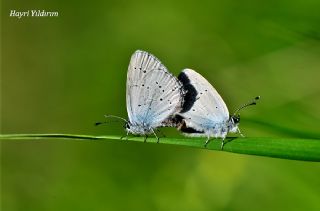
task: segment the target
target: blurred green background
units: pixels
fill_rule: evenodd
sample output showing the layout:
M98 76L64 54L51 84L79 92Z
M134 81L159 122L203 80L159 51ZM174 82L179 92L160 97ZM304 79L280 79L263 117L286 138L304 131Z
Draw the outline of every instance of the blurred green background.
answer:
M1 17L2 30L1 65L1 133L59 133L124 135L122 124L116 123L94 128L94 122L103 120L103 114L112 114L126 117L125 88L127 67L131 54L138 48L155 54L175 76L185 67L192 68L205 76L219 91L231 111L258 94L262 97L257 107L251 107L242 112L241 129L246 136L319 138L320 95L320 0L242 1L199 1L152 1L140 0L78 1L2 0ZM85 141L40 140L36 141L1 141L1 206L4 211L19 210L29 211L46 210L204 210L320 210L320 164L241 155L173 146L136 143ZM59 12L59 17L28 17L20 19L8 16L12 9L19 10L40 9ZM168 137L181 136L174 128L163 130Z

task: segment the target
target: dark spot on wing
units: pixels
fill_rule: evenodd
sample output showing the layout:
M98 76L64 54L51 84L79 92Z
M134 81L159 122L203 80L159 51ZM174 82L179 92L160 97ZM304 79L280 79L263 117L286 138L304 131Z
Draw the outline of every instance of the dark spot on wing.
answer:
M182 82L183 86L184 90L185 88L186 93L184 97L184 104L183 104L181 113L184 113L190 110L194 104L197 99L197 97L198 93L194 86L190 83L190 80L187 75L183 72L181 72L178 77L178 79Z
M141 85L144 86L144 84Z
M138 106L140 107L142 105L139 104Z
M144 70L143 73L146 73L146 70Z
M160 98L160 102L161 101L164 99Z

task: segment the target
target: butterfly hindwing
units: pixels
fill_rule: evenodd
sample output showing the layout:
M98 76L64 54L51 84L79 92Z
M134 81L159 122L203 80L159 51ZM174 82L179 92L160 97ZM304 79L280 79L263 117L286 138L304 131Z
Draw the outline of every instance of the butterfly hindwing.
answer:
M201 75L193 70L189 69L184 69L178 77L187 91L183 108L179 115L183 117L187 128L192 128L198 132L205 131L213 127L217 124L225 122L229 119L229 114L228 109L225 103L219 94L213 86Z

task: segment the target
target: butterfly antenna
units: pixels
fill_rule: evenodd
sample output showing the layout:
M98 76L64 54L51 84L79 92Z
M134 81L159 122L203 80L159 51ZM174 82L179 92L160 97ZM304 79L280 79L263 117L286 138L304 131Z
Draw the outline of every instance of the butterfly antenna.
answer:
M235 115L241 110L244 108L245 108L252 105L256 105L257 100L261 99L260 98L260 96L255 97L252 101L251 101L243 105L237 109L235 110L234 115Z
M104 115L106 119L107 118L115 118L119 120L121 120L127 122L127 120L121 117L116 116L112 115ZM95 125L96 126L103 124L110 123L110 122L105 121L103 122L96 122ZM118 122L120 121L116 121L114 122Z
M121 117L112 115L104 115L106 119L107 118L116 118L122 120L127 123L128 121L125 119Z
M95 125L96 126L103 124L104 124L108 123L105 121L103 122L96 122Z

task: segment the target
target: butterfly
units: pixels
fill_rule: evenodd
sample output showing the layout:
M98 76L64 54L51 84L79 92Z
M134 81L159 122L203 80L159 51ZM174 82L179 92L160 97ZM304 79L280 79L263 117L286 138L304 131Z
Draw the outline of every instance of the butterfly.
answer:
M125 123L125 128L127 132L127 138L129 134L140 135L144 135L146 140L149 134L154 134L159 143L159 139L155 131L160 127L171 127L175 124L170 120L174 114L181 110L184 100L184 95L183 84L173 75L166 68L155 56L145 51L137 50L131 57L127 73L126 96L126 101L128 117L128 120L123 118L111 115L106 115L106 117L113 117L122 119Z
M180 122L178 128L185 136L207 137L205 144L206 147L209 142L211 137L222 138L221 149L224 145L224 140L228 133L239 133L242 135L238 126L240 121L240 114L237 113L242 109L250 105L255 105L257 100L261 97L256 97L252 102L245 104L235 111L234 114L230 115L227 106L222 98L216 90L202 75L191 69L185 69L179 74L178 79L183 83L183 87L186 92L183 108L175 116L175 121Z

